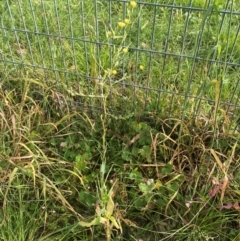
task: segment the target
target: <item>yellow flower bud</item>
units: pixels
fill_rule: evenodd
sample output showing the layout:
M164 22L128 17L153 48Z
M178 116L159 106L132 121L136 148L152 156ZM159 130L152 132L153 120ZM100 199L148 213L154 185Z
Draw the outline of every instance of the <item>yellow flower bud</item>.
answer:
M107 37L111 37L112 36L112 32L111 31L107 31L106 35L107 33Z
M144 70L144 66L142 65L140 65L139 68L140 70Z
M125 55L128 51L128 49L127 48L123 48L123 50L122 50Z

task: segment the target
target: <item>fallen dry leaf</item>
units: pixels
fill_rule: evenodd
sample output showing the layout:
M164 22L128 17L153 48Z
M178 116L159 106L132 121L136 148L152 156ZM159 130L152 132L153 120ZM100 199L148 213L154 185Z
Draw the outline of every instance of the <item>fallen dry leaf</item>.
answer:
M216 185L213 189L209 191L209 196L212 197L216 196L217 193L220 189L220 185Z
M240 210L240 207L238 202L236 202L233 204L233 208L236 210Z
M221 183L215 180L213 180L214 186L214 188L213 189L209 191L209 196L212 197L216 196L216 195L220 189L221 191L222 189L220 200L222 203L226 189L229 184L229 179L226 174L222 183Z
M228 204L220 206L220 211L224 209L227 209L228 210L232 208L233 206L233 204L229 203Z

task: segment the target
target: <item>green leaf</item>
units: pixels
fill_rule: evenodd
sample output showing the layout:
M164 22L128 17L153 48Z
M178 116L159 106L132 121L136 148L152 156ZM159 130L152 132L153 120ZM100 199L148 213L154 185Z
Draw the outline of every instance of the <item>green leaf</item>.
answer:
M79 155L78 154L75 158L75 166L78 170L83 171L87 169L86 166L86 161L84 157L85 156Z
M137 181L137 182L142 180L142 174L141 173L136 170L138 169L134 169L129 175L129 178L132 180Z
M129 151L125 150L123 151L121 156L123 160L128 161L128 162L132 160L131 157L131 153Z
M164 207L166 207L168 201L162 198L157 198L154 203L158 205L159 208Z
M140 151L141 156L147 158L149 158L151 153L151 147L149 146L143 146L141 150Z
M139 185L139 189L145 194L149 193L152 189L154 186L154 182L152 183L147 184L141 183Z
M83 227L90 227L95 225L104 224L108 222L109 221L105 218L101 217L96 217L95 219L90 222L86 222L82 221L79 222L79 225Z
M173 166L172 165L168 163L168 164L165 165L161 170L161 172L165 175L166 175L170 174L173 170Z
M92 206L96 203L97 199L96 197L85 191L80 191L79 195L78 196L78 201L79 201L85 205L89 207L94 207Z
M133 156L138 156L138 154L139 148L138 148L134 146L133 147L131 153Z
M101 166L100 171L102 174L105 174L106 170L106 166L105 162L102 162Z
M112 216L114 208L114 203L112 197L112 191L110 191L109 194L109 198L106 209L106 214L107 218L108 216Z
M109 219L112 223L114 227L118 228L116 229L121 229L116 220L113 216L110 216Z
M105 203L107 203L109 201L109 197L107 193L103 193L101 197L101 201Z
M171 192L176 192L179 187L179 185L177 181L175 181L167 185L168 190Z
M147 132L145 132L139 139L139 143L142 145L148 145L149 149L150 147L150 145L152 141L150 134Z
M141 198L135 199L134 206L136 208L140 210L141 209L147 205L148 201L148 199L147 201L148 197L146 198L142 197Z

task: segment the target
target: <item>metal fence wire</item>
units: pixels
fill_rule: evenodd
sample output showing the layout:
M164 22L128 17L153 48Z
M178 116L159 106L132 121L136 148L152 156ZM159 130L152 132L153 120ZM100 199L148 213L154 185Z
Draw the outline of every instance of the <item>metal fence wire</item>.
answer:
M168 117L190 118L194 119L206 117L219 121L231 123L233 131L237 129L240 107L239 101L240 95L240 20L240 1L232 0L221 1L213 0L148 0L144 1L104 0L6 0L1 3L0 12L1 20L0 61L2 84L6 85L10 81L24 79L37 88L54 89L55 97L61 103L61 94L69 96L69 101L80 108L102 108L105 103L110 114L154 113Z

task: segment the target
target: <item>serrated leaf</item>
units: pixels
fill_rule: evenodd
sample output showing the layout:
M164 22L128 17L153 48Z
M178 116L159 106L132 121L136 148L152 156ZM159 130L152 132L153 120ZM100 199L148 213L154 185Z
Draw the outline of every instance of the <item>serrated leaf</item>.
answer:
M154 185L154 183L149 185L142 183L139 184L139 189L145 194L151 191Z
M142 174L136 170L133 170L129 175L129 177L131 180L140 181L142 180Z

